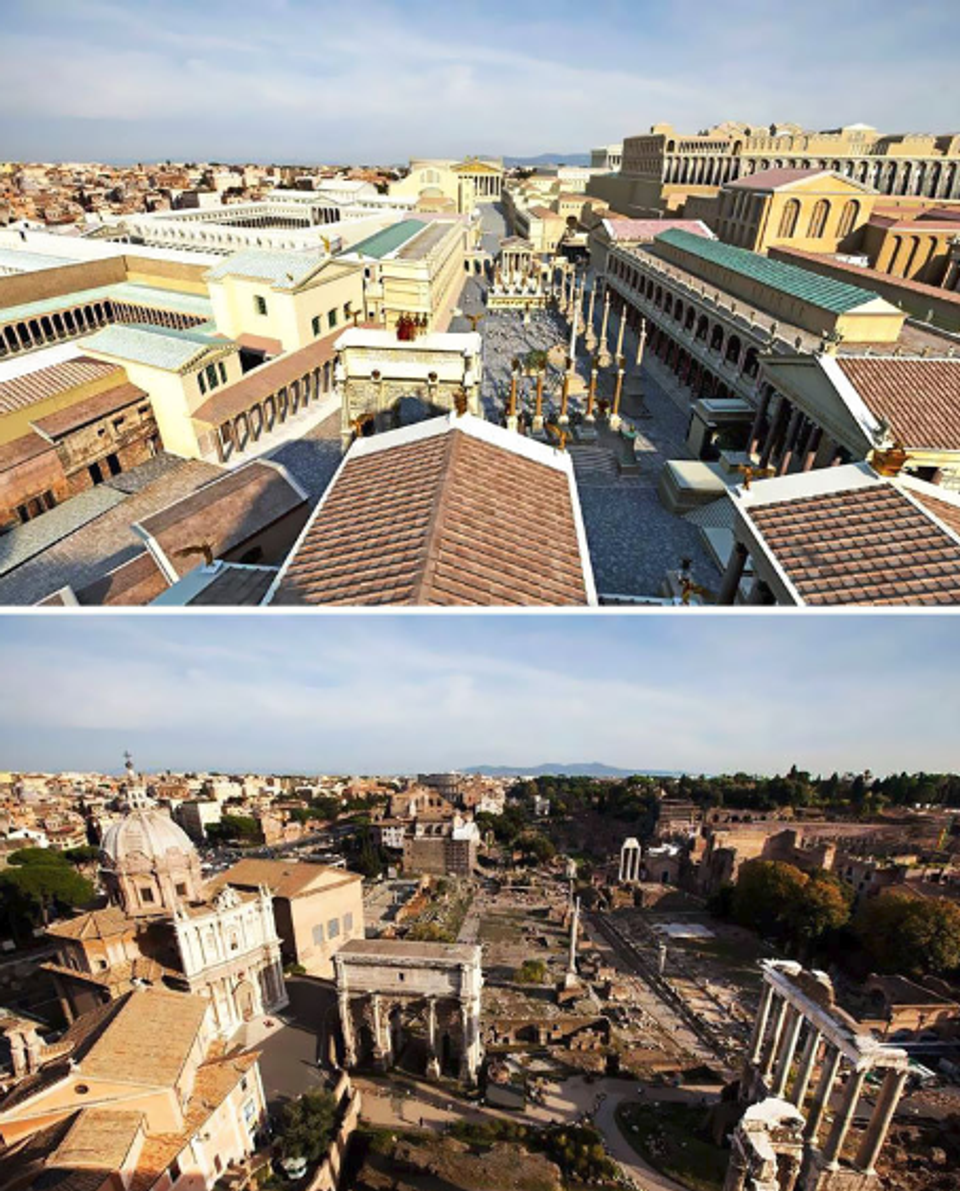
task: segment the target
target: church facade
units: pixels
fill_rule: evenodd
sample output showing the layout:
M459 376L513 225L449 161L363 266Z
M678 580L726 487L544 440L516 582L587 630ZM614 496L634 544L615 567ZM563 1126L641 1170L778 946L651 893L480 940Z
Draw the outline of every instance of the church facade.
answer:
M199 858L191 841L169 816L157 810L136 809L108 828L101 843L100 873L109 904L49 927L48 934L58 945L57 960L45 965L54 977L63 1010L69 1020L136 987L159 986L199 994L211 1002L216 1030L221 1038L230 1038L244 1023L287 1005L278 934L268 889L239 890L227 885L208 897L203 889Z

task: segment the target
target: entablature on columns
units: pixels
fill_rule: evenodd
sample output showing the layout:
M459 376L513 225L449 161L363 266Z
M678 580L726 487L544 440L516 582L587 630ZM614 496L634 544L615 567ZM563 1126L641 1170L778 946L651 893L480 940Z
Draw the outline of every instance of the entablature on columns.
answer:
M803 973L802 965L789 961L766 961L762 964L765 982L814 1029L857 1071L867 1071L879 1068L905 1070L908 1064L908 1054L904 1050L881 1043L867 1033L859 1031L851 1018L849 1023L839 1020L838 1011L821 1004L795 984L793 978ZM829 978L824 976L823 992L832 996Z

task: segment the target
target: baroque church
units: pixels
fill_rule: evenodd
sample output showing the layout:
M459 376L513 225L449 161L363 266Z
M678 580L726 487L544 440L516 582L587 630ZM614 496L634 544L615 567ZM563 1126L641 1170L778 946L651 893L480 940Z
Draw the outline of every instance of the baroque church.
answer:
M49 927L47 933L57 946L58 959L43 966L52 974L68 1021L138 986L154 985L202 995L211 1001L218 1034L226 1040L246 1021L281 1009L288 1004L271 896L266 888L238 890L227 884L208 897L204 894L199 857L191 840L167 814L154 809L135 809L107 829L101 842L100 873L109 904Z

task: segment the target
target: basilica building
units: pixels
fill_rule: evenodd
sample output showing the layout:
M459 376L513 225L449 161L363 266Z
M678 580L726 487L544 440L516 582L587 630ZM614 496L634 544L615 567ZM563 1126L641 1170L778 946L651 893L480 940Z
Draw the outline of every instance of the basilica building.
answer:
M204 892L198 855L188 836L163 811L136 808L106 830L101 844L100 873L108 904L52 926L47 931L58 947L57 960L44 966L54 977L63 1010L69 1020L144 984L199 994L211 1002L217 1033L227 1039L246 1021L283 1008L287 1001L271 895L265 887L241 890L225 884L209 897Z

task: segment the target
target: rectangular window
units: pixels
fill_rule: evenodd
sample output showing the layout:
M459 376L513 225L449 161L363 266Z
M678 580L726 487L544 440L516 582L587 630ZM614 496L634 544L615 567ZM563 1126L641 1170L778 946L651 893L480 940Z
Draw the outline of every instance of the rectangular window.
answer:
M328 312L328 324L331 329L337 326L338 320L338 313L336 309L333 309Z
M328 938L331 940L339 936L340 930L340 924L339 919L330 919L328 923Z
M152 889L148 888L142 888L140 892L141 901L146 904L150 904L154 902L154 894Z
M248 1128L252 1128L256 1120L256 1106L254 1100L249 1100L244 1103L242 1109L244 1121Z
M198 382L201 394L204 395L206 392L206 384L204 375L202 371L198 373Z
M219 383L216 369L213 363L206 367L205 371L207 379L208 386L211 391L215 389Z
M267 315L267 304L265 298L260 295L256 295L254 299L256 313L260 315Z
M222 383L227 384L227 377L224 363L222 361L218 363L218 367L220 379Z
M352 316L351 302L347 301L344 305L343 309L344 317L345 321L349 321Z
M311 323L312 331L315 337L321 335L321 317L318 315L313 318Z
M353 917L352 912L349 912L344 915L343 922L344 933L350 933L353 928Z
M320 945L324 943L324 928L323 924L318 924L313 927L312 934L314 944Z

